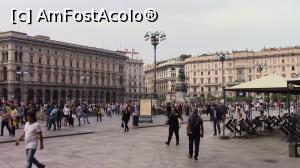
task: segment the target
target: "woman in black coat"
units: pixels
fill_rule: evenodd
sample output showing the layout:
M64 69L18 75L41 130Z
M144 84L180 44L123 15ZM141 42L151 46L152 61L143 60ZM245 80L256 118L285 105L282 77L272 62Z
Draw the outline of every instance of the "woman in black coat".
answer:
M130 108L128 105L127 107L124 111L122 116L122 120L125 126L124 131L124 132L128 132L129 130L128 123L130 119Z

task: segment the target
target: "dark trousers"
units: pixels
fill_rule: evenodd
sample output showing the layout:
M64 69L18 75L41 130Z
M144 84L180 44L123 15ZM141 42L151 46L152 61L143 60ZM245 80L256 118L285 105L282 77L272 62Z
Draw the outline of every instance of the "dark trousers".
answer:
M128 132L129 131L128 122L129 121L124 121L125 126L124 131L124 132Z
M176 143L179 143L179 133L178 135L179 131L179 128L174 128L176 127L169 126L169 132L168 139L168 143L170 143L172 138L173 132L175 133L176 141Z
M1 135L3 135L4 127L6 127L9 132L10 135L11 131L9 125L9 121L6 121L2 120L1 125Z
M218 129L219 135L221 133L220 129L220 125L218 120L213 120L214 134L217 134L217 127Z
M97 123L99 118L101 123L102 119L102 115L101 114L97 114Z
M51 118L49 119L49 123L48 130L52 129L51 128L52 124L54 125L54 130L56 130L56 126L55 119Z
M61 122L61 118L58 118L57 121L56 120L58 130L62 129L61 128L62 123Z
M194 157L197 158L199 153L200 136L201 135L196 135L190 134L189 137L189 155L192 156L193 156L193 147L195 143L195 151L194 155L195 153Z
M11 135L14 136L15 134L15 129L16 129L14 125L13 124L13 120L11 120Z

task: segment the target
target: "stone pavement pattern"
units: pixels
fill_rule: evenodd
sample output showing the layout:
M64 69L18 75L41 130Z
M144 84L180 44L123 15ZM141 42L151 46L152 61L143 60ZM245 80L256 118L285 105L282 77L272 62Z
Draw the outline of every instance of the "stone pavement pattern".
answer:
M46 167L53 168L151 168L184 168L189 167L194 168L198 167L213 168L246 168L250 167L283 168L298 167L300 164L300 159L288 158L288 144L283 136L267 136L250 139L240 139L236 138L227 140L220 140L216 137L212 136L212 124L209 122L205 122L205 137L201 141L199 161L187 159L188 145L187 137L185 131L185 125L183 125L180 131L180 145L176 146L173 138L170 147L164 144L167 138L168 128L163 126L137 129L130 129L129 133L124 133L119 126L120 124L116 121L117 126L110 130L107 123L107 129L100 131L96 130L94 134L48 139L45 140L45 149L41 151L37 150L37 159L46 164ZM0 168L25 168L25 156L24 143L17 147L12 143L0 144ZM88 128L93 130L99 127L92 127Z

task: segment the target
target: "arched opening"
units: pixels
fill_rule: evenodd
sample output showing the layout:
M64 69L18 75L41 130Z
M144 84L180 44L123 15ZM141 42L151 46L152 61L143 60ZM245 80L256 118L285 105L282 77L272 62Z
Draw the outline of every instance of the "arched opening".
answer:
M105 97L104 93L105 92L101 91L100 96L100 103L104 103Z
M106 92L106 103L110 103L110 92Z
M205 98L205 94L202 93L200 96L204 98Z
M77 90L75 92L75 99L76 103L79 103L80 99L80 92L81 91Z
M34 98L35 94L33 89L31 87L28 91L27 96L27 103L34 103L35 102Z
M59 94L58 90L54 90L53 92L52 101L53 104L57 104L58 102L58 98Z
M74 91L70 90L68 92L68 99L70 102L73 98L73 92Z
M2 91L2 96L6 101L8 98L8 92L6 88L3 88Z
M92 101L93 92L91 91L89 91L88 96L88 103L90 104Z
M7 79L7 67L5 65L3 68L3 80L6 81Z
M65 104L66 100L66 91L65 90L61 90L60 97L60 104Z
M45 103L50 104L51 104L51 91L47 89L45 92Z
M112 103L115 103L116 101L116 93L114 91L112 94Z
M94 102L96 104L100 103L99 102L99 92L97 91L95 91Z
M39 104L43 104L43 91L40 89L37 90L37 96L36 97L37 101L36 99L37 102L35 103Z
M20 88L16 88L14 92L14 98L18 103L21 102L21 97L22 93L21 95L21 89Z

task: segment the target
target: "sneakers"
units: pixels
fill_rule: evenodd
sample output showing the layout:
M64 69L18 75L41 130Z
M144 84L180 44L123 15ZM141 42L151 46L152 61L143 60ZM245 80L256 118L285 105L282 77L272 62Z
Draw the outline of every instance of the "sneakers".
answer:
M169 146L169 142L165 142L165 144Z

